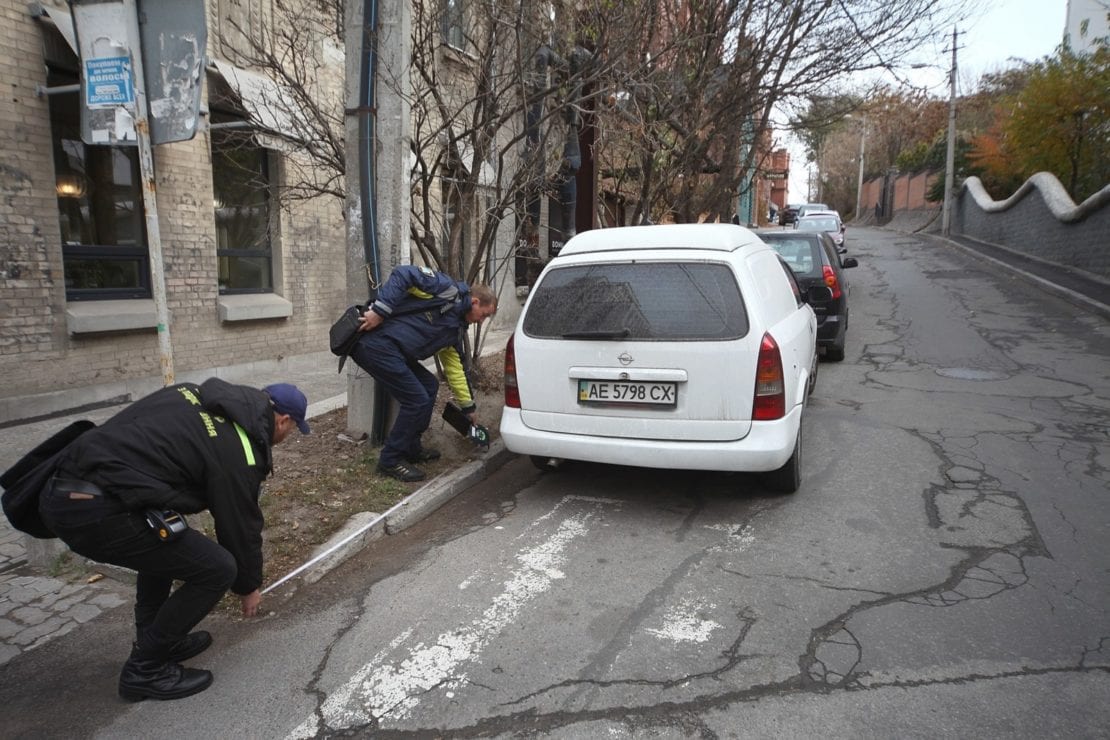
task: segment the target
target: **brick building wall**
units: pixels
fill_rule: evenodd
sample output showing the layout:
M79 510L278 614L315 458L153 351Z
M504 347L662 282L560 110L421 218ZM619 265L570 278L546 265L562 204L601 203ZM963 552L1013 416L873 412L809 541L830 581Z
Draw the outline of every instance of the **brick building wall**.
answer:
M26 383L64 358L65 325L61 251L53 173L47 100L35 96L35 87L43 83L42 64L27 63L42 57L38 30L27 13L25 3L6 2L0 5L0 73L7 82L5 93L0 99L0 258L0 373L5 379L5 385ZM54 212L53 220L42 216Z
M0 423L13 419L3 400L161 376L160 353L155 329L75 333L69 331L48 99L36 95L36 86L45 85L42 22L31 17L23 0L0 0L0 71L8 84L0 106L0 377ZM273 243L275 293L293 304L290 317L237 321L220 321L210 140L203 120L193 140L154 147L155 179L175 372L180 373L327 351L326 331L346 302L346 250L342 203L329 196L287 204L280 209L278 232ZM330 72L342 81L341 59ZM342 106L341 98L324 104Z

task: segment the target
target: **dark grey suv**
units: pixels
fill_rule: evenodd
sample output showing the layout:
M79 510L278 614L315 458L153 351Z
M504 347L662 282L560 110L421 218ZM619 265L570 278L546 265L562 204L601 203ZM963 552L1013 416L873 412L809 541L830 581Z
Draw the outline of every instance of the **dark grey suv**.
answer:
M816 302L812 304L818 322L817 339L818 346L824 349L824 357L831 361L842 361L845 355L846 333L848 322L850 285L843 270L858 266L858 260L852 257L842 257L828 235L823 232L807 232L768 230L756 232L759 238L777 251L794 273L800 286L804 290L813 285L824 285L832 289L833 299L827 302Z

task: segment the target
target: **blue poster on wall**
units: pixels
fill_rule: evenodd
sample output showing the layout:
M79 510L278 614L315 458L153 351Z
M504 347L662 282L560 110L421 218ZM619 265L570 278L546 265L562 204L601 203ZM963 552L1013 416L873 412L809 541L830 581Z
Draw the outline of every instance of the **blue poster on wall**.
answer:
M132 81L132 67L130 58L126 56L104 57L85 60L85 82L86 104L91 108L130 105L134 104L134 91Z

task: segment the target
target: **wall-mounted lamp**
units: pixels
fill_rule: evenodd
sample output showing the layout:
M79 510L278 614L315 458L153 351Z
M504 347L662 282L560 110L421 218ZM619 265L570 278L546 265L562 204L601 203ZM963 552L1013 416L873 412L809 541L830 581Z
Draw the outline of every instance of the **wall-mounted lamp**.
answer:
M79 198L85 195L86 191L85 179L81 175L73 174L63 174L57 176L56 183L56 193L58 197L69 198Z

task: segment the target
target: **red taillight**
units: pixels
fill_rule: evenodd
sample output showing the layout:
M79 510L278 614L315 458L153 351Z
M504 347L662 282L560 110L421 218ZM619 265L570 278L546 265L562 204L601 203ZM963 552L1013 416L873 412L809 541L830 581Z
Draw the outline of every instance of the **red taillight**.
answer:
M785 414L785 388L783 368L779 349L773 338L768 334L763 335L757 362L755 389L752 416L753 420L773 420L782 418Z
M504 402L505 406L513 408L521 408L516 372L514 345L514 337L510 336L506 348L504 364Z
M825 284L832 290L832 298L837 299L841 297L842 293L838 280L832 268L828 265L823 265L823 275Z

